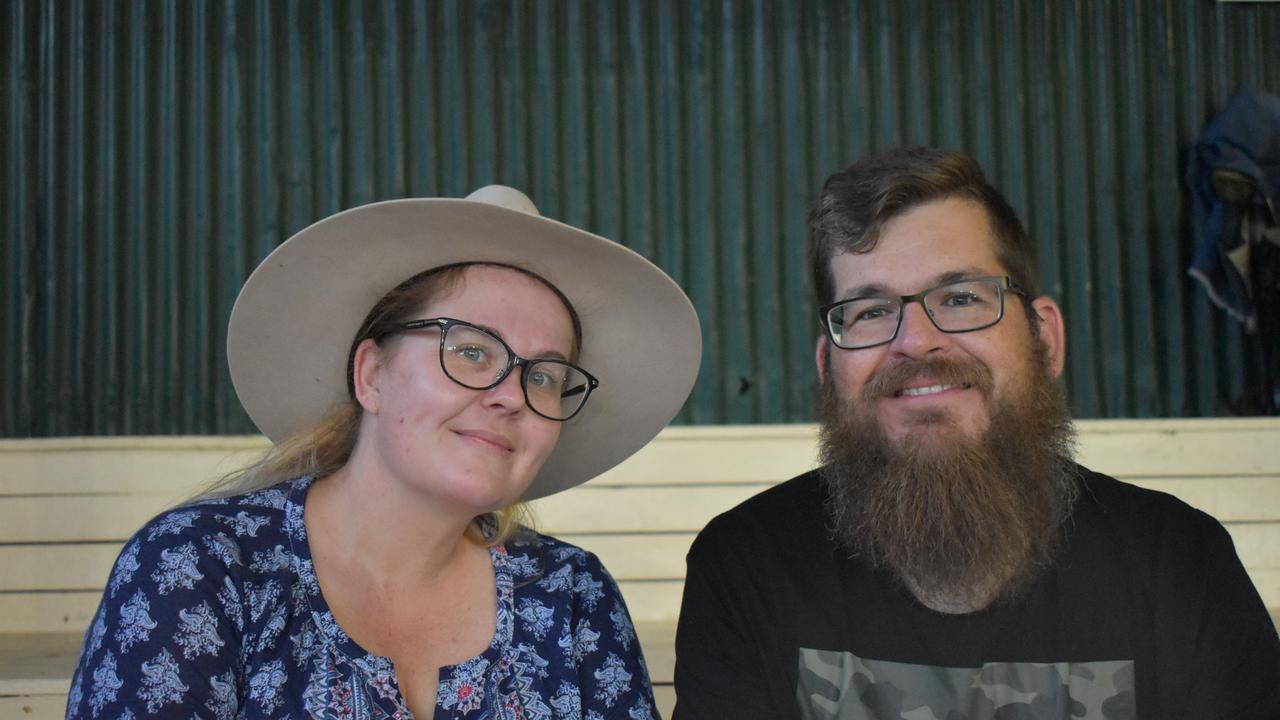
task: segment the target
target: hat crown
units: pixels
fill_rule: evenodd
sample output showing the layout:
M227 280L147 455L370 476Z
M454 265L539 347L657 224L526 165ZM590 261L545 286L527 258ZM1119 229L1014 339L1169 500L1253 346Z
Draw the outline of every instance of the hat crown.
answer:
M466 200L494 205L537 217L541 217L539 211L529 198L522 192L514 188L498 184L493 184L479 188L466 196Z

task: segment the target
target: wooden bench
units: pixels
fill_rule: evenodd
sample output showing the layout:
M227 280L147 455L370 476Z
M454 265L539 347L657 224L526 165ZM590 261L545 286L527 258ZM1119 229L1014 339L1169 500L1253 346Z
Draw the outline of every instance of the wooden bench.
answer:
M237 467L265 448L262 438L89 438L0 441L0 718L61 718L82 631L90 620L114 557L125 539L150 516L184 498L209 479ZM579 489L534 503L539 528L597 552L617 578L637 623L664 717L673 705L674 628L680 602L686 549L707 519L777 482L815 465L815 428L809 425L671 428L625 464ZM1080 458L1085 464L1138 484L1170 492L1223 520L1274 618L1280 618L1280 419L1080 421Z

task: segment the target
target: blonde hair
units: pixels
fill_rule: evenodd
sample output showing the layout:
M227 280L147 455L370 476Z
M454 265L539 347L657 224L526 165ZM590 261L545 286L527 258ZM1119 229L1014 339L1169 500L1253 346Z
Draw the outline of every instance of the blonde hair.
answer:
M278 442L256 461L217 480L194 496L191 501L220 498L256 491L297 477L308 476L317 480L332 474L348 462L354 449L364 413L351 391L347 399L319 420ZM380 342L379 329L404 321L432 301L453 291L469 266L486 263L468 263L445 266L416 275L402 283L381 299L370 311L354 340L349 358L354 356L354 349L365 339L371 337ZM476 518L477 524L490 546L501 544L523 528L533 528L533 518L526 503L516 503ZM518 267L501 265L532 276L545 284L566 304L574 330L574 356L578 353L581 341L580 325L575 311L559 290L538 275ZM349 359L347 377L351 383L351 364Z

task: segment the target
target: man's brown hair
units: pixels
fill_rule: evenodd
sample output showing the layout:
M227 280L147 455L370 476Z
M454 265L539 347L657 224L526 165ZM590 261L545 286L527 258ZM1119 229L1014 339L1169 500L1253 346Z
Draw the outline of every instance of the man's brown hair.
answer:
M924 203L953 197L975 201L985 208L995 235L996 253L1014 284L1026 293L1025 303L1039 295L1035 272L1034 249L1017 214L1001 194L988 183L977 162L964 153L936 148L898 148L864 158L828 178L809 210L809 254L813 284L819 306L834 302L835 290L830 261L842 252L867 253L874 249L884 226L892 219Z

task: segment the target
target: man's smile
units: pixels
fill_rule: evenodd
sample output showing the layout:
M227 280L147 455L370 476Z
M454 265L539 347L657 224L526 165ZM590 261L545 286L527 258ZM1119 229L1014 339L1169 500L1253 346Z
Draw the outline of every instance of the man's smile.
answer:
M894 393L894 397L916 397L934 395L950 390L963 390L970 389L971 385L967 383L959 384L944 383L918 387L904 388L899 390Z

